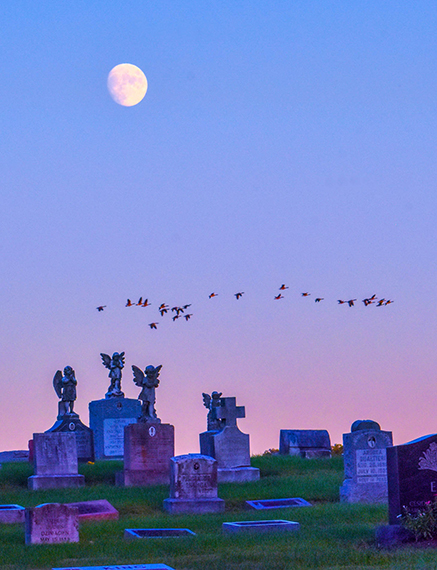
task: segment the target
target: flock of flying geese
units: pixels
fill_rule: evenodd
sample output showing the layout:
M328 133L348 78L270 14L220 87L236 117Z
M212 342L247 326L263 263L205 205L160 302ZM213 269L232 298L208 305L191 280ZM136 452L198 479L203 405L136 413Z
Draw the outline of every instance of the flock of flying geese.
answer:
M173 322L183 317L187 321L193 316L192 313L186 312L192 304L188 304L181 306L175 306L171 308L165 303L163 303L157 308L162 318L167 313L174 313L172 317ZM362 300L365 307L374 304L378 307L387 306L395 301L383 298L378 298L374 293L372 296ZM125 307L149 307L151 304L147 298L143 301L141 296L137 303L131 301L131 299L127 299ZM279 294L275 295L273 299L278 301L286 297L281 293L290 288L283 283L279 289ZM346 304L350 307L353 307L357 299L353 299L345 300L339 299L338 304ZM233 294L237 301L244 295L244 290ZM152 329L157 329L159 322L152 322L147 325ZM101 305L95 308L100 312L106 308L106 305ZM303 297L310 297L312 293L304 292L300 294ZM212 292L209 296L210 299L218 296L218 293ZM314 302L319 303L325 298L316 297Z

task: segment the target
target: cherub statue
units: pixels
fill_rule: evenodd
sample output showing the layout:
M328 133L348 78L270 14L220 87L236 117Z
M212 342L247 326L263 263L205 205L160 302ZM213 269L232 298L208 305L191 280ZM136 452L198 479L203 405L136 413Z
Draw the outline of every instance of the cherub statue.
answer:
M132 365L132 368L134 376L133 380L136 385L142 389L138 397L142 403L142 414L140 420L142 422L151 421L160 422L155 409L155 403L156 399L155 394L155 390L159 384L159 376L162 366L161 364L155 368L154 366L150 365L146 367L144 373L136 366Z
M114 351L112 358L108 355L103 353L100 354L103 362L104 366L109 369L109 378L111 379L111 383L105 396L108 399L112 397L124 397L124 394L121 390L121 384L122 370L124 366L124 352L119 353Z
M75 373L71 366L66 366L63 371L63 374L59 369L55 374L53 381L53 386L57 395L61 400L58 405L58 419L59 419L66 415L77 416L73 410L74 405L77 395L76 387L77 381L75 377Z
M209 410L207 417L207 431L220 430L225 427L225 420L217 419L217 408L221 406L221 399L222 393L220 393L215 391L210 395L202 392L204 406Z

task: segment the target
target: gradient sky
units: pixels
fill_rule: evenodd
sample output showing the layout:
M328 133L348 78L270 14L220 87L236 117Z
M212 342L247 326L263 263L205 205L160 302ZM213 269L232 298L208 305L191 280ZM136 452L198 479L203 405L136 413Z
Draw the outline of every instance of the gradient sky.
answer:
M122 387L128 397L137 398L139 390L132 382L131 366L163 365L157 396L158 417L176 427L176 453L198 452L198 434L207 427L201 392L221 391L246 407L246 419L238 420L241 430L250 434L253 454L278 446L280 429L328 429L334 444L356 419L371 418L393 433L396 444L436 431L436 260L437 4L433 2L296 0L214 1L77 0L72 2L22 0L2 7L2 75L0 129L1 202L0 247L1 292L0 449L24 449L33 433L46 430L56 421L57 399L51 383L55 372L68 364L75 368L78 384L76 410L88 425L88 401L103 398L109 384L99 353L127 352ZM144 101L132 108L118 106L109 96L105 83L111 67L127 61L142 68L150 85ZM192 303L190 322L158 316L157 307L163 302L173 305ZM365 308L361 300L374 294L395 301L390 306ZM144 296L153 304L147 308L125 308L126 299ZM282 301L273 301L282 282L289 286ZM338 305L337 299L358 299L356 306ZM156 332L147 326L151 321L160 321ZM238 302L233 295L240 290L246 292Z

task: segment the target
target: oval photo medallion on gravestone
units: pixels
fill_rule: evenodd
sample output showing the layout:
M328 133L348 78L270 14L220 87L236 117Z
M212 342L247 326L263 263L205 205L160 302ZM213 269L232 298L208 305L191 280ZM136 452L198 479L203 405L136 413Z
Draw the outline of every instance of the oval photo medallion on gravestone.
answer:
M194 470L198 470L200 467L199 463L197 462L195 462L193 468L194 466Z
M156 433L156 428L154 426L150 426L148 431L150 436L150 437L154 437Z
M74 422L70 422L68 428L69 426L69 430L72 431L74 431L76 426L75 427L75 423Z
M122 408L122 404L119 400L116 405L117 410L121 410Z
M375 437L372 436L368 438L368 445L370 448L374 448L376 445L376 441Z

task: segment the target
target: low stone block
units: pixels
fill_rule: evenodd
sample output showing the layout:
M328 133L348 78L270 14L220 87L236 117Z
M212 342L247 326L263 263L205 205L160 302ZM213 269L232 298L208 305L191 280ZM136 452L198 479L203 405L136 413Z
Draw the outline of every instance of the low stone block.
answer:
M92 501L87 501L71 503L64 503L68 506L73 507L77 507L79 521L98 520L118 520L119 516L119 512L106 500L94 500Z
M80 567L76 566L72 567L56 568L52 568L52 570L174 570L174 569L164 564L121 564L123 565L109 566L94 566Z
M377 547L381 548L394 548L406 543L413 542L415 539L413 532L399 525L381 525L376 528L375 536Z
M25 544L50 544L70 542L79 542L79 531L78 510L76 508L54 503L40 505L34 508L26 509L25 516Z
M233 468L228 468L218 469L217 474L218 479L218 483L242 483L256 481L260 479L260 471L258 468L250 467L237 467Z
M254 509L260 510L280 508L301 507L309 507L313 505L305 500L301 498L286 498L284 499L270 499L264 500L246 501L246 505Z
M262 521L253 521L231 522L226 522L221 525L224 532L229 533L251 532L260 533L283 532L294 532L300 530L300 524L296 522L281 520L266 520Z
M6 524L23 523L25 518L25 508L19 505L15 504L10 504L8 505L0 505L0 524Z
M132 540L133 539L154 538L187 537L196 536L196 534L189 529L171 528L167 528L163 529L125 529L124 534L124 538Z

